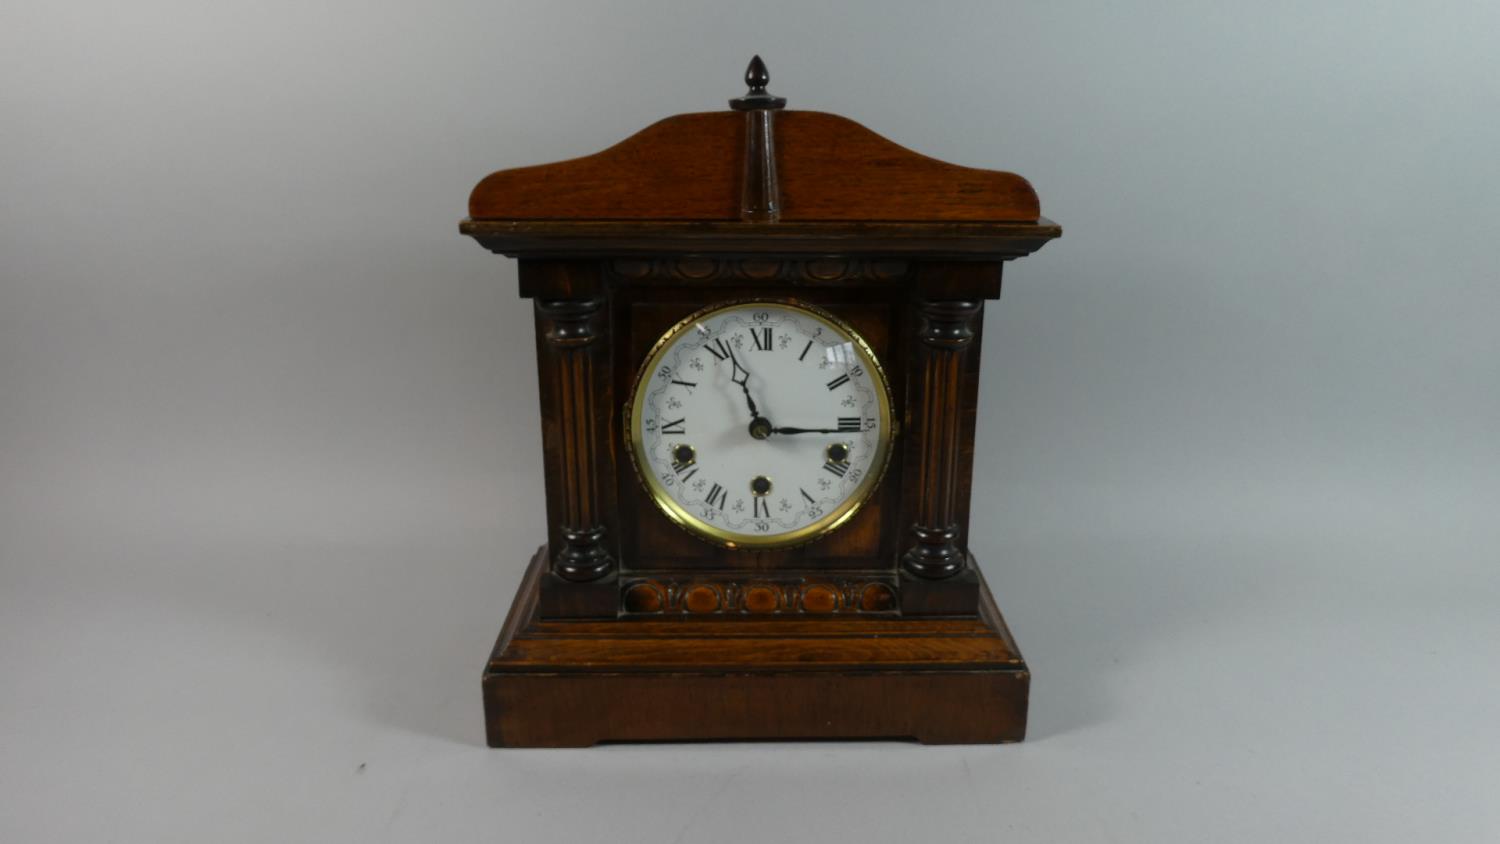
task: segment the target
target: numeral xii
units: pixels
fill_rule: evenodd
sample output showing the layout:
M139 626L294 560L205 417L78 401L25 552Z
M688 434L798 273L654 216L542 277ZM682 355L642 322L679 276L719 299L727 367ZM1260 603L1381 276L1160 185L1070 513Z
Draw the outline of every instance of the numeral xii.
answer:
M772 342L772 328L768 326L749 329L755 349L761 351L767 351L771 350Z

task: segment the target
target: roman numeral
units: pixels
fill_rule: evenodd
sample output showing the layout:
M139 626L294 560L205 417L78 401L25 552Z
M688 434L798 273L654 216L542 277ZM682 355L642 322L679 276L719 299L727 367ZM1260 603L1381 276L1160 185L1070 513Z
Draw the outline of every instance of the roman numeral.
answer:
M727 491L715 482L706 496L706 503L710 506L723 510L727 502Z
M765 351L771 350L772 342L772 328L768 326L753 328L749 331L756 350Z
M690 382L674 379L670 383L686 387L691 394L692 388L697 386L697 382Z
M841 478L849 471L849 467L847 463L842 463L831 461L827 461L823 466L824 469Z
M728 359L732 353L730 349L725 343L723 338L716 338L713 344L704 347L720 361Z
M685 418L664 423L661 428L661 432L665 434L685 434Z
M800 361L804 360L810 349L813 344L813 341L809 340L799 356L798 360Z
M828 382L827 387L830 391L835 390L841 386L849 382L851 378L846 374L842 374L830 382Z
M798 492L802 493L802 497L807 499L807 504L818 504L817 500L810 495L808 495L806 490L799 486L797 489Z
M838 432L859 432L861 429L861 421L860 417L838 417Z
M769 518L769 507L767 502L761 497L754 498L754 518Z

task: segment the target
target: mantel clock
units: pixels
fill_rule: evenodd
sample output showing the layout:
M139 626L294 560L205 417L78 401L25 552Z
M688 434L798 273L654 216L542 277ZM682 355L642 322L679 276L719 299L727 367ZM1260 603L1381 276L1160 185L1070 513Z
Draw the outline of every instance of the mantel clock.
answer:
M493 746L577 746L612 740L906 738L931 743L1013 741L1024 735L1030 674L967 547L983 302L999 298L1003 263L1037 250L1062 230L1041 215L1034 189L1017 174L950 165L909 151L840 116L784 109L758 56L745 75L751 90L723 111L672 116L591 157L492 173L473 189L461 230L492 251L519 259L520 294L534 302L546 493L546 544L534 554L482 677L488 738Z

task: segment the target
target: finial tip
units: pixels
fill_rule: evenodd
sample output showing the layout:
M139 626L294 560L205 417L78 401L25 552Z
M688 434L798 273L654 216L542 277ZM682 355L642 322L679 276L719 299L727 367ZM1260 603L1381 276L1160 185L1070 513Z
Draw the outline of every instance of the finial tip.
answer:
M759 54L753 56L745 73L745 83L751 88L752 92L764 91L769 81L769 73Z
M766 91L770 77L764 62L757 53L752 58L746 70L744 78L749 89L748 94L730 101L731 108L738 110L781 109L785 104L785 99L771 95Z

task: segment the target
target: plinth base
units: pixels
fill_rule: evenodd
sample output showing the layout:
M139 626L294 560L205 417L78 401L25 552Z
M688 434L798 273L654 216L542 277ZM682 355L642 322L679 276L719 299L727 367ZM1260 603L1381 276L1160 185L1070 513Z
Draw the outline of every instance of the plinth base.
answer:
M981 576L981 605L978 617L753 617L543 621L536 614L539 585L548 561L545 547L533 557L482 678L488 741L494 747L579 747L606 741L793 739L913 739L927 744L989 743L1019 741L1024 737L1030 674Z

